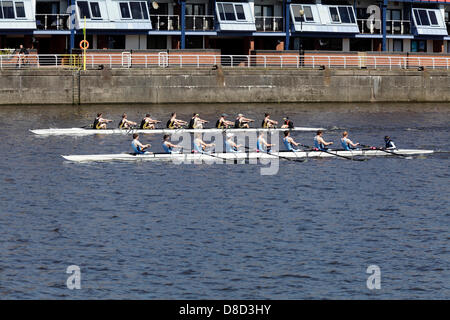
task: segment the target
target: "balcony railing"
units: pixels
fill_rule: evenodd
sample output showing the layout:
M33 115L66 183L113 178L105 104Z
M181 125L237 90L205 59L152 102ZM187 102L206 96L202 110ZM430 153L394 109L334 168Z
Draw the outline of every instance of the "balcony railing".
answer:
M209 31L214 30L214 16L212 15L186 15L186 30L199 31Z
M180 24L180 20L178 15L150 15L150 17L152 25L152 29L155 30L159 30L170 31L179 30L181 29Z
M69 18L69 14L36 14L36 21L37 29L40 30L68 30L68 26L67 22Z
M283 17L258 16L256 16L255 19L256 29L257 31L268 32L273 32L282 31L284 30L283 25Z
M411 22L408 20L386 20L386 34L397 34L402 35L407 34L411 34ZM382 21L378 19L359 19L357 20L360 32L360 33L365 34L382 34Z

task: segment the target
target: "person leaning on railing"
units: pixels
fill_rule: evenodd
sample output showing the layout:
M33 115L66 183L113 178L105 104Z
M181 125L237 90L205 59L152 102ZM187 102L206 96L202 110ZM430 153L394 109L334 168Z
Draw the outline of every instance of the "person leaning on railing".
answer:
M28 50L21 44L20 43L19 49L17 62L16 66L20 66L22 64L26 64L27 62L26 58L25 56L29 54Z

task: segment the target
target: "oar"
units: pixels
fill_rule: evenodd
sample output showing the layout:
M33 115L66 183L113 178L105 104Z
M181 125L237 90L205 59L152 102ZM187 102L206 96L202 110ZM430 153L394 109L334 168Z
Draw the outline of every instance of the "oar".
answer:
M212 157L220 159L224 161L229 161L231 160L237 162L238 158L236 157L233 159L229 159L217 156L217 155L210 154L205 152L201 152L201 154L202 154ZM244 158L243 160L245 160Z
M362 159L350 157L345 156L337 154L338 153L333 153L326 150L318 150L318 151L327 153L328 154L338 157L343 158L348 160L357 161L367 161L367 159ZM311 147L304 145L300 144L300 145L309 149L313 149Z
M391 152L381 148L369 146L370 145L365 145L359 144L363 147L370 148L370 149L375 148L375 150L378 150L386 153L389 154L404 158L411 159L413 158L411 156L407 156L393 152Z
M269 155L290 161L297 162L304 162L307 160L305 159L297 159L299 158L295 159L291 158L278 155L265 151L260 151L263 152ZM250 151L251 149L247 147L244 148Z

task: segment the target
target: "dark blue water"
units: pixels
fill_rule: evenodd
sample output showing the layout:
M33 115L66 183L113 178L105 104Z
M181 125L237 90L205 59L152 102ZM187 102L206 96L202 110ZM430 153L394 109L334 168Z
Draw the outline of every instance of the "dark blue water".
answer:
M76 164L63 161L60 154L118 153L129 150L130 136L38 137L27 131L32 128L71 127L89 124L100 109L106 117L118 119L125 110L131 119L138 119L146 112L165 120L173 108L185 120L194 110L215 123L215 116L224 111L231 114L241 111L259 120L267 109L278 119L287 113L297 125L347 128L352 139L365 144L381 145L384 134L391 135L399 147L450 151L449 132L450 107L446 105L400 104L276 105L167 106L25 107L2 107L0 111L1 180L0 209L0 299L30 298L245 299L320 299L393 298L450 299L449 235L449 153L411 159L393 158L376 158L363 162L334 159L310 160L304 163L282 162L276 176L260 176L260 165L177 165L165 162ZM381 268L381 290L368 290L366 268L374 263ZM74 264L81 268L81 290L68 290L66 268ZM294 133L294 138L305 144L312 144L313 133ZM143 136L141 140L159 145L160 136ZM340 130L325 133L325 138L337 142Z

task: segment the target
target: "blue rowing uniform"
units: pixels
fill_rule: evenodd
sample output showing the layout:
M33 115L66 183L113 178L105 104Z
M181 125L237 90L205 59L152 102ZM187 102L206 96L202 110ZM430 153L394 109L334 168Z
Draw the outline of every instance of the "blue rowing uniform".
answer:
M134 153L139 154L145 154L146 152L142 150L141 149L135 142L135 140L133 140L131 144L131 145L133 149Z
M261 152L265 151L264 147L263 146L261 142L260 144L260 138L257 139L256 148L258 152L261 151Z
M287 138L289 137L285 137L282 139L285 146L288 151L300 151L297 149L295 149L291 142L289 142Z
M201 146L202 145L197 144L194 140L194 152L202 153L204 152Z
M233 147L228 141L229 140L225 141L226 151L228 153L235 153L239 151Z
M164 143L163 142L162 146L165 152L171 154L173 149L173 148L168 146Z
M348 144L350 143L348 143L346 138L341 138L341 144L344 150L349 151L351 151L353 148Z
M317 137L317 135L314 139L314 147L320 150L322 150L322 151L327 149L324 145L323 143L319 143Z

